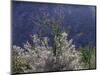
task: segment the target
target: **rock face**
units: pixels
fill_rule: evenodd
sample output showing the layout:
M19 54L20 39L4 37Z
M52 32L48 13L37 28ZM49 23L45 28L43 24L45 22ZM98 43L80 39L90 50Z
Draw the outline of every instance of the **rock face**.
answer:
M36 72L41 72L56 71L71 70L75 70L82 69L82 65L83 63L81 61L80 55L81 53L75 49L75 45L72 44L72 38L71 40L67 40L67 38L68 34L65 32L61 32L59 36L55 36L54 38L55 48L49 46L48 43L49 38L45 37L43 37L42 41L39 36L38 38L38 35L34 35L32 36L33 40L33 43L35 44L31 45L28 41L25 45L24 43L24 47L23 49L19 47L15 46L14 45L12 49L13 53L13 64L12 62L13 68L13 72L15 73L19 73Z

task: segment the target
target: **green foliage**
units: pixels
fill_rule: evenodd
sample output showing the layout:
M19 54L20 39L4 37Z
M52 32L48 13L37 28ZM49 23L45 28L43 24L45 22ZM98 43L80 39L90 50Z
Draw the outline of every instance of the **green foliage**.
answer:
M92 69L96 68L96 64L95 57L96 59L95 55L96 57L95 52L96 51L95 48L89 46L85 46L87 47L81 48L81 53L82 61L85 63L84 66L86 69Z

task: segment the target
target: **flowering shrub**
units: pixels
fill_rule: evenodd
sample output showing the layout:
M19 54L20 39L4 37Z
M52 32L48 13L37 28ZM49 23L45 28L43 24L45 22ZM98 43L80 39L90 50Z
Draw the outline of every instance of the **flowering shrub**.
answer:
M32 72L43 72L54 71L71 70L76 70L84 68L82 66L83 62L81 60L81 52L77 51L74 44L72 44L73 40L68 40L68 34L65 32L63 32L58 35L55 35L54 40L54 42L55 48L48 45L49 38L45 37L40 37L37 35L36 34L32 36L33 42L33 44L30 44L28 41L25 45L24 43L24 48L21 48L17 46L13 46L12 50L13 52L12 56L13 58L13 63L12 61L14 71L12 72L17 73L21 73L25 72L23 73Z

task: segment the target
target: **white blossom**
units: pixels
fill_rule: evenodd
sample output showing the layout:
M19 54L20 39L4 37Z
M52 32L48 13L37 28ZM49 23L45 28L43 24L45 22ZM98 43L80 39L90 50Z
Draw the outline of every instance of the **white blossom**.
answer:
M82 68L82 64L80 63L81 59L80 56L80 52L76 50L75 45L71 43L73 42L72 38L71 40L67 40L68 34L65 32L61 33L61 36L55 36L54 40L56 45L56 53L58 54L54 55L54 51L53 47L49 46L48 43L49 38L47 37L43 37L43 40L40 41L40 37L39 39L38 35L34 34L36 35L33 35L33 42L35 45L36 46L31 45L28 41L25 45L24 43L24 47L23 49L14 45L13 47L13 51L15 51L12 53L18 53L18 55L13 55L13 57L17 57L21 59L22 59L23 58L25 62L24 64L27 65L30 67L29 69L25 67L24 68L22 66L18 66L19 68L23 68L23 71L26 73L27 72L38 72L53 71L60 70L58 71L65 70L75 70L80 69ZM16 58L15 62L17 62L17 64L23 65L23 63L21 63L22 61L20 60L20 63L18 58L17 60ZM43 44L40 47L39 43ZM16 66L17 68L17 66L13 64L15 68ZM23 54L21 57L22 52ZM44 44L45 42L45 46ZM27 53L26 51L27 49Z

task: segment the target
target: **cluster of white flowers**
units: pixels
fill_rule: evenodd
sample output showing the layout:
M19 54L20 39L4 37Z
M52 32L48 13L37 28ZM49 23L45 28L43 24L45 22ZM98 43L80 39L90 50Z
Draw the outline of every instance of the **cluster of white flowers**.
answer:
M60 69L63 70L75 70L82 69L81 55L80 57L80 53L81 54L78 50L77 51L74 44L72 44L73 40L72 39L70 40L69 41L67 36L69 35L65 32L64 31L61 35L56 37L55 35L55 41L57 45L57 49L56 52L59 53L56 57L57 57L57 62L59 63L58 66L63 68Z
M30 72L39 72L54 71L70 70L75 70L82 69L81 63L80 52L75 49L75 45L72 44L73 40L71 39L72 40L68 40L67 36L69 35L65 32L64 32L59 36L55 36L54 40L56 45L56 55L54 55L54 50L52 46L51 48L48 44L48 40L50 40L46 37L41 37L44 39L39 39L41 38L37 35L34 35L32 36L34 45L31 45L28 41L25 45L24 43L24 47L23 49L19 47L15 46L13 46L13 57L22 58L24 59L24 61L15 60L13 64L14 68L17 68L18 66L18 69L15 70L18 70L20 68L22 69L24 73L27 72L25 73ZM24 67L22 66L15 65L17 64L24 65ZM25 65L28 66L29 67L25 67ZM19 71L17 71L15 71L17 72ZM23 62L25 63L22 63Z

